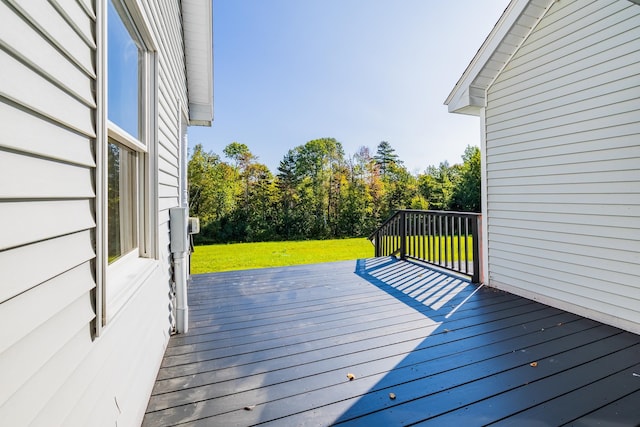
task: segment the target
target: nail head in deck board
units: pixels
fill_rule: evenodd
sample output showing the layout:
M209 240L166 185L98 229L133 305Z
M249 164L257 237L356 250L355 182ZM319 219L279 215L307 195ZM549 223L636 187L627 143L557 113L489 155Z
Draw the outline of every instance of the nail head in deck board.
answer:
M635 400L627 397L640 394L640 380L615 367L627 359L640 344L640 337L512 295L483 288L475 294L448 320L444 317L452 308L448 304L437 310L410 297L421 286L415 275L431 277L433 270L390 259L370 260L195 276L189 292L197 295L198 325L188 335L171 337L167 363L175 365L161 369L145 418L144 425L251 425L259 422L280 426L307 424L328 425L343 420L347 426L422 421L435 414L434 425L451 418L462 422L468 414L485 414L506 423L528 414L532 419L549 420L553 414L566 414L565 418L587 417L592 414L637 413ZM229 321L246 326L224 331L219 322L229 325ZM614 390L603 403L599 385ZM583 408L566 403L571 396L577 397ZM354 298L363 298L362 310L355 310ZM499 402L488 412L482 402ZM348 382L345 372L353 372L358 379ZM538 386L538 397L527 394ZM528 364L537 361L535 370ZM391 400L389 392L399 396ZM243 408L255 405L250 412Z

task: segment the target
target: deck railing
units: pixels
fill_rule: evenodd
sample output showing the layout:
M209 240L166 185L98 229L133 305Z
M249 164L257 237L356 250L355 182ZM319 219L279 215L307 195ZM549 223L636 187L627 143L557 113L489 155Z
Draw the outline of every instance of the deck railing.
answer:
M440 211L400 210L387 219L369 238L375 246L375 256L398 256L402 259L414 259L459 273L470 277L473 284L482 282L481 261L481 215L476 213Z

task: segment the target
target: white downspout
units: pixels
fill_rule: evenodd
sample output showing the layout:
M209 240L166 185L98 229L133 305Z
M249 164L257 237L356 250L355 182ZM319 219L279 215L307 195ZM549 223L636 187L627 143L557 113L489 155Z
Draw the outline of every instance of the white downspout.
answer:
M186 274L188 269L186 252L174 253L174 265L176 280L176 333L184 333L188 332L188 313L189 309L188 305L187 296Z
M180 206L183 207L188 208L188 188L187 184L188 152L188 146L187 125L184 119L181 124L182 135L181 148L181 162L180 185Z
M482 107L480 113L481 145L480 149L481 157L481 202L482 228L481 232L482 270L483 277L481 281L484 285L491 286L491 276L489 268L489 255L488 222L488 203L487 156L486 107Z
M174 270L176 290L176 333L184 333L188 332L188 314L189 310L188 306L187 287L189 265L188 267L189 239L187 227L188 219L188 215L187 158L187 140L186 123L182 119L181 126L182 136L180 157L181 161L180 166L180 209L180 213L171 217L172 223L174 220L178 222L176 229L172 227L172 242L173 240L173 230L179 235L180 242L176 245L175 250L172 249L174 264Z

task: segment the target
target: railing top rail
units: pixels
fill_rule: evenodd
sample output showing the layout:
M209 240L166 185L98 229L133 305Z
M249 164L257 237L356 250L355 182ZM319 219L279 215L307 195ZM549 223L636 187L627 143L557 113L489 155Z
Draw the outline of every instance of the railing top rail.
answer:
M423 210L409 209L405 209L397 212L418 213L422 213L438 215L452 216L465 217L477 217L482 215L480 213L470 212L451 211L433 210Z

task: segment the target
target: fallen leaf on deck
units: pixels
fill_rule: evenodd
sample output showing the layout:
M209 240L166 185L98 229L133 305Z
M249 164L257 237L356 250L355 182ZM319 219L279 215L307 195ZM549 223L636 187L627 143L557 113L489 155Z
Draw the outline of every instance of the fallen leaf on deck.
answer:
M257 405L249 405L251 406L246 406L245 405L244 410L249 411L253 410L256 406Z
M529 364L531 365L529 366L533 367L537 367L538 363L537 362L533 362Z
M396 399L396 395L393 393L389 393L389 396L391 400L395 400Z
M354 380L355 379L355 375L351 373L349 373L348 372L347 377L349 380L350 381Z

